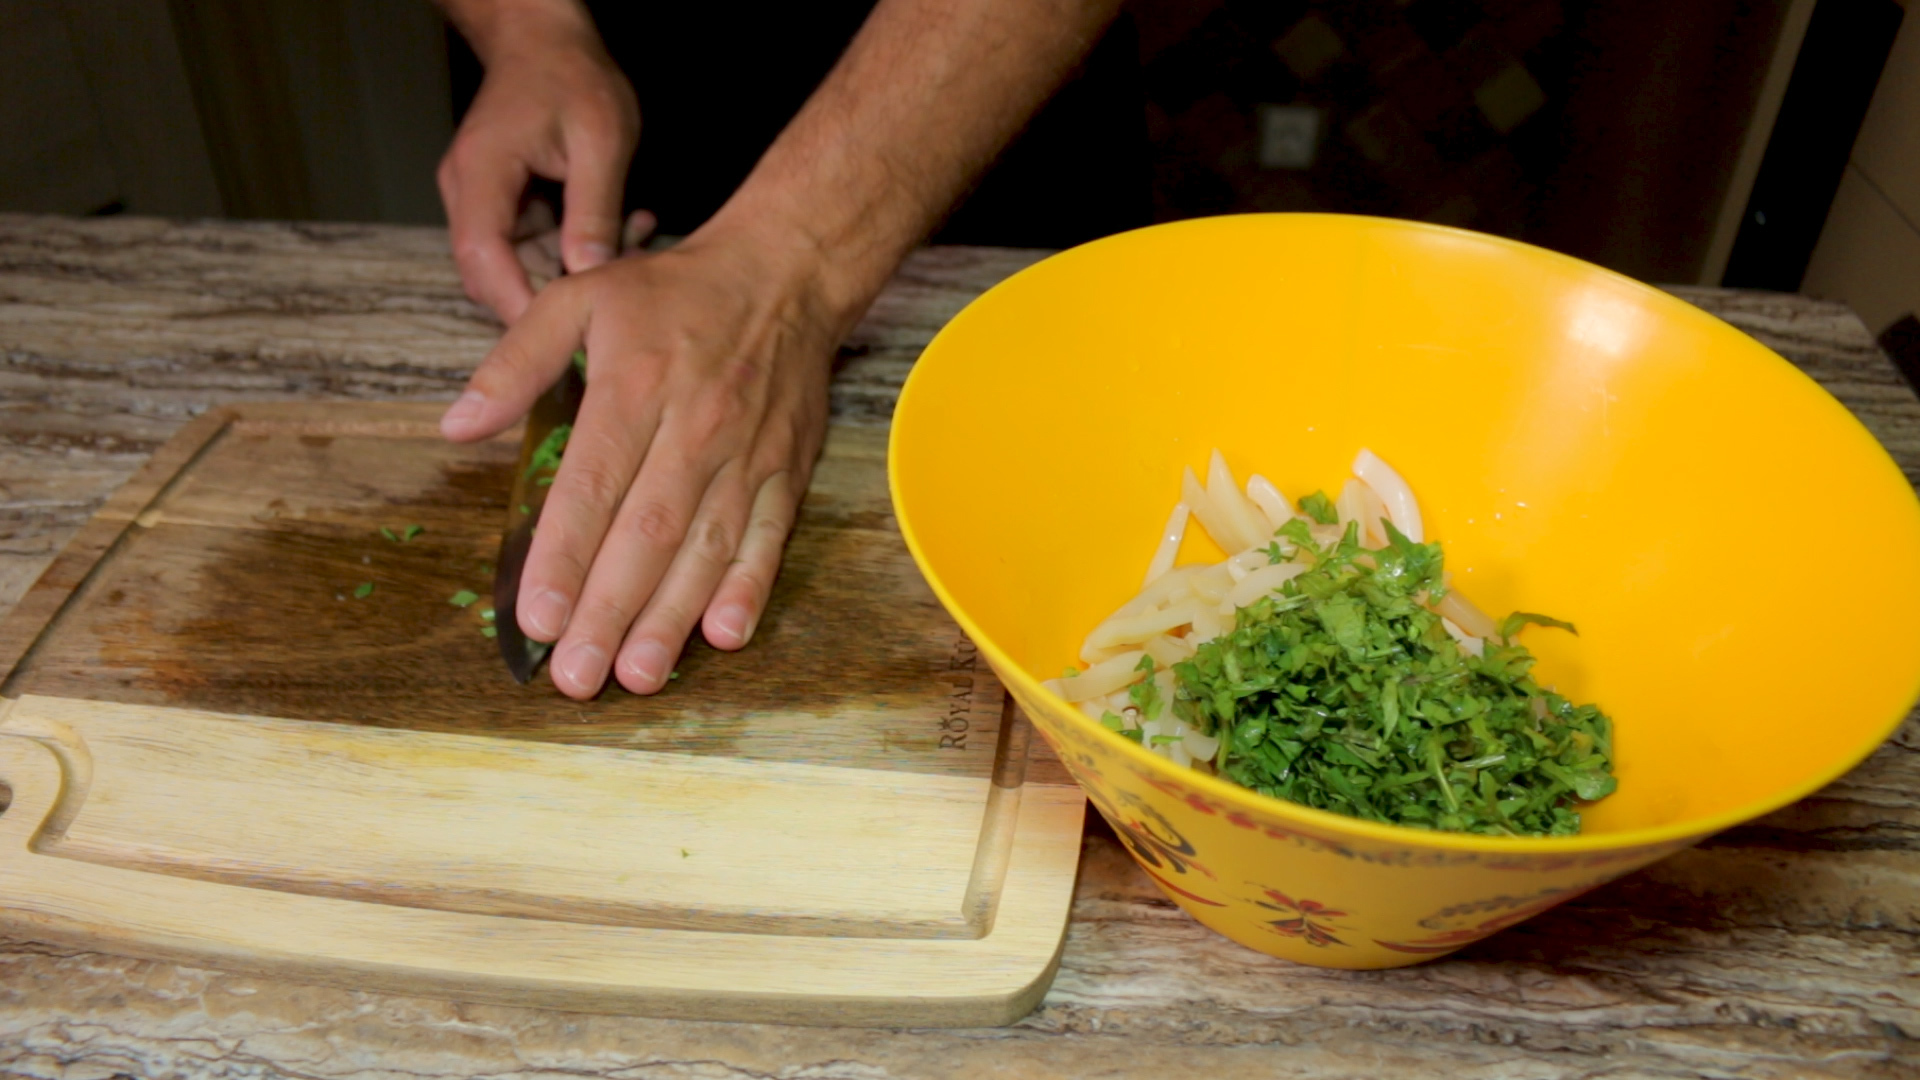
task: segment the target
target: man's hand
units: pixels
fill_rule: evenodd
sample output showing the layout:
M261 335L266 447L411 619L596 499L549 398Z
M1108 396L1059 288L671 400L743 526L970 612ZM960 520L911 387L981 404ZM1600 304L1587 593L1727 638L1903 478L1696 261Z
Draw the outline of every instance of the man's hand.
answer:
M588 389L523 571L517 618L531 638L557 641L550 668L557 687L578 699L597 694L610 673L634 692L658 691L696 622L716 648L741 648L757 625L824 433L831 355L899 263L1092 45L1121 0L882 0L834 69L716 216L671 251L593 265L618 228L618 172L600 155L633 146L632 102L609 88L603 56L572 32L501 32L510 12L572 10L572 0L445 0L468 35L491 32L487 82L441 173L463 277L511 326L441 423L447 437L465 441L499 433L520 418L583 344L588 354ZM573 273L530 297L507 240L527 172L566 176L563 258ZM596 118L582 124L569 111L583 107Z
M561 226L561 256L569 272L589 269L613 259L619 242L625 177L639 132L639 111L630 85L607 55L587 13L573 0L448 0L447 8L485 63L485 80L439 168L438 182L449 220L453 252L467 293L512 326L530 303L534 292L514 252L516 227L529 181L535 175L563 182L565 211Z
M555 685L576 699L596 695L610 674L637 694L660 690L696 622L714 647L737 650L748 642L761 615L825 429L827 381L833 350L846 326L812 291L807 263L760 237L743 242L712 229L664 253L632 255L549 284L491 352L441 424L447 437L461 441L488 437L514 424L585 344L589 386L527 559L518 604L520 627L535 640L557 641L550 665Z

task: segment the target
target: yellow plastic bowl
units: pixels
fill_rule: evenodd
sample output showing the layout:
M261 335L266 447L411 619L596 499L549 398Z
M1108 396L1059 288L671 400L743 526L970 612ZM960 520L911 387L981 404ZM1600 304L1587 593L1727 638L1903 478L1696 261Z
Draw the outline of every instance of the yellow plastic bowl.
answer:
M1249 947L1299 962L1349 968L1394 967L1449 952L1721 830L1805 796L1851 768L1890 734L1920 692L1920 503L1891 459L1841 404L1771 351L1682 301L1575 259L1477 234L1404 222L1324 215L1263 215L1196 220L1113 236L1049 258L983 294L940 332L911 373L893 419L889 474L899 523L924 575L1147 871L1198 921ZM1095 724L1039 684L1072 663L1085 633L1136 591L1187 464L1200 472L1217 446L1240 477L1259 470L1294 496L1343 483L1357 450L1370 447L1409 480L1459 589L1496 617L1519 608L1574 620L1581 634L1529 633L1541 681L1615 719L1617 793L1587 810L1578 837L1505 840L1377 825L1265 797L1163 759ZM1223 557L1190 534L1181 562Z

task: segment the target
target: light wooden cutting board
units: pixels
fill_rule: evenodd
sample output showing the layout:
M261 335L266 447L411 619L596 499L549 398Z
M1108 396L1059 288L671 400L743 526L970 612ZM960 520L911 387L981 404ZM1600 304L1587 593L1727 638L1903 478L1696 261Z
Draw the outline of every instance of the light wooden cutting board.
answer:
M1048 985L1062 938L1078 853L1084 800L927 588L903 547L886 496L883 431L840 428L831 434L755 643L736 655L693 644L665 692L645 699L614 688L590 703L571 702L544 680L516 687L481 629L516 444L508 438L460 448L437 437L437 406L288 404L218 410L189 425L104 507L0 626L0 783L11 798L0 818L0 930L92 948L457 998L685 1017L923 1026L1007 1023L1028 1011ZM448 600L463 588L484 598L464 610Z

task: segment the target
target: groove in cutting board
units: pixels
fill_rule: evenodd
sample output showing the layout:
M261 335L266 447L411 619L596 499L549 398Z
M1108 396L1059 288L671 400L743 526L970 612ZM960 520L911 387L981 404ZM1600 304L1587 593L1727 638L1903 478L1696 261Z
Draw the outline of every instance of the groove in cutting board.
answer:
M614 688L587 704L508 679L478 612L446 602L460 588L486 594L513 453L512 438L459 447L438 438L433 406L244 406L196 420L103 508L0 626L0 789L0 930L94 948L456 997L667 1015L830 1023L969 1024L1009 1022L1032 1005L1052 977L1076 865L1083 799L917 573L893 524L885 484L883 431L832 432L790 543L787 564L753 645L736 655L691 645L665 693L644 699ZM380 536L415 523L425 530L405 544Z

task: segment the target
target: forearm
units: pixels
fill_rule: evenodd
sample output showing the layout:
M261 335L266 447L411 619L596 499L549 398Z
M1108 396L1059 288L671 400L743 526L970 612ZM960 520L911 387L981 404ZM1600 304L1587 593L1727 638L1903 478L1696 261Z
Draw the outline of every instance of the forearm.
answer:
M908 250L925 236L1091 48L1119 8L1119 0L882 0L837 65L708 228L757 236L763 243L790 244L816 277L828 309L847 319L857 318Z

